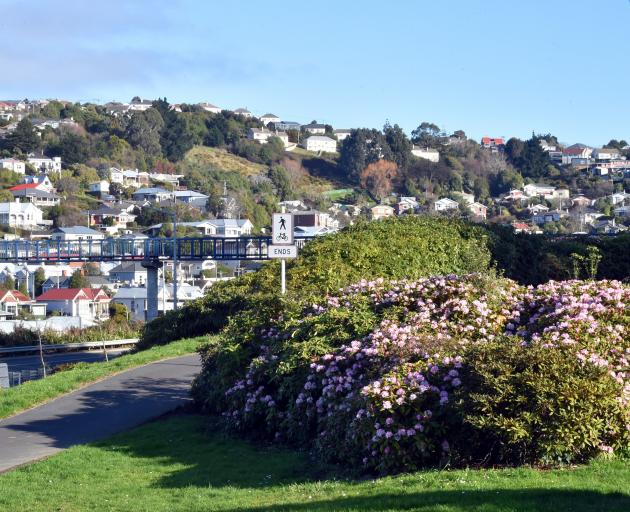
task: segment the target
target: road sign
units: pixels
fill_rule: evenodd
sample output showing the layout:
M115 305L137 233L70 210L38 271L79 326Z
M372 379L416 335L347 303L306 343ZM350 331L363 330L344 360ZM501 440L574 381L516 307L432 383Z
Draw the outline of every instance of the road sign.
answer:
M272 232L272 245L293 245L293 215L285 213L273 213Z
M8 365L5 363L0 363L0 388L6 388L10 387L8 369Z
M288 246L286 245L268 245L268 257L274 259L291 259L297 257L297 247L293 245Z

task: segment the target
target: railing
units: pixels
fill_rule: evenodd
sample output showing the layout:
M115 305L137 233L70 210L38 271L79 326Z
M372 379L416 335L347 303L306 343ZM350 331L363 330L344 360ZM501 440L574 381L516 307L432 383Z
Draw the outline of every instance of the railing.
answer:
M77 343L57 344L42 344L42 351L48 353L53 352L68 352L78 350L111 348L116 347L132 346L138 344L138 338L132 339L109 340L101 341L94 341ZM7 355L39 352L39 345L30 345L26 346L0 347L0 356Z
M21 239L0 241L0 262L27 262L31 263L48 262L92 261L121 261L171 259L176 251L178 260L186 261L212 259L219 260L268 260L267 249L272 237L262 236L246 236L244 237L187 237L174 239L168 238L151 238L144 240L132 240L121 238L109 238L102 240L87 240L73 241L51 240L34 241ZM295 244L301 248L312 237L296 237Z

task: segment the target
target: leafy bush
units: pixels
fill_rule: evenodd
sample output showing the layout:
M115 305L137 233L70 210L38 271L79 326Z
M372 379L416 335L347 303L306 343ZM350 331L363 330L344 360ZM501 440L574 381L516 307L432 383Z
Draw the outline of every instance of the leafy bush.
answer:
M535 288L524 288L509 280L480 274L399 281L363 280L317 303L295 305L261 303L260 316L248 321L240 314L231 319L221 340L203 350L203 371L193 387L196 400L209 411L222 413L231 429L314 449L322 458L382 473L406 471L448 460L454 463L543 463L583 461L597 453L627 449L630 442L630 375L627 368L630 351L630 289L617 282L554 282Z
M457 273L486 272L490 269L490 253L486 246L486 233L483 228L458 221L410 216L403 218L355 225L341 232L309 242L300 252L300 257L287 265L287 296L283 304L306 303L363 278L370 279L380 277L392 279L413 278L439 274ZM206 296L147 324L141 338L142 347L160 344L181 338L218 332L236 312L242 312L241 320L259 314L259 308L278 307L279 263L269 263L257 272L232 281L214 284Z

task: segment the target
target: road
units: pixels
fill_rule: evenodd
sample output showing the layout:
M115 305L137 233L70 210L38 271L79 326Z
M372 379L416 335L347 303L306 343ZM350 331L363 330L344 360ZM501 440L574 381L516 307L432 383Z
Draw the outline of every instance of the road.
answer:
M96 350L92 351L85 351L62 353L56 353L44 354L44 359L47 366L52 367L67 363L86 362L97 362L105 360L105 353L101 350ZM0 357L0 363L7 363L9 371L34 370L41 367L40 355L32 355L5 357ZM115 350L108 350L108 354L109 358L117 357L126 351L117 349Z
M200 369L199 355L190 355L154 363L121 373L8 419L0 420L0 472L56 453L71 446L95 441L134 427L164 414L190 401L189 391L191 382Z

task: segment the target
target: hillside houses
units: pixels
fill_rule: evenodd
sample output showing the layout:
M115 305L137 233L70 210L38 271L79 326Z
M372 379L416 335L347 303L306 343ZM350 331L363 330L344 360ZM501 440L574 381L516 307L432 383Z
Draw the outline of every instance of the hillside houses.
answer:
M0 161L0 169L4 169L20 174L24 175L26 170L25 162L14 158L2 158Z
M18 198L13 202L6 202L0 203L0 225L12 228L27 230L36 230L51 225L53 222L43 219L43 211L31 202L20 202Z
M308 151L319 153L319 152L332 153L336 152L337 148L337 141L326 136L320 135L312 135L303 140L303 147Z
M28 157L28 163L34 167L37 171L42 173L47 174L53 173L60 174L62 169L62 161L60 157L47 158L45 157Z

